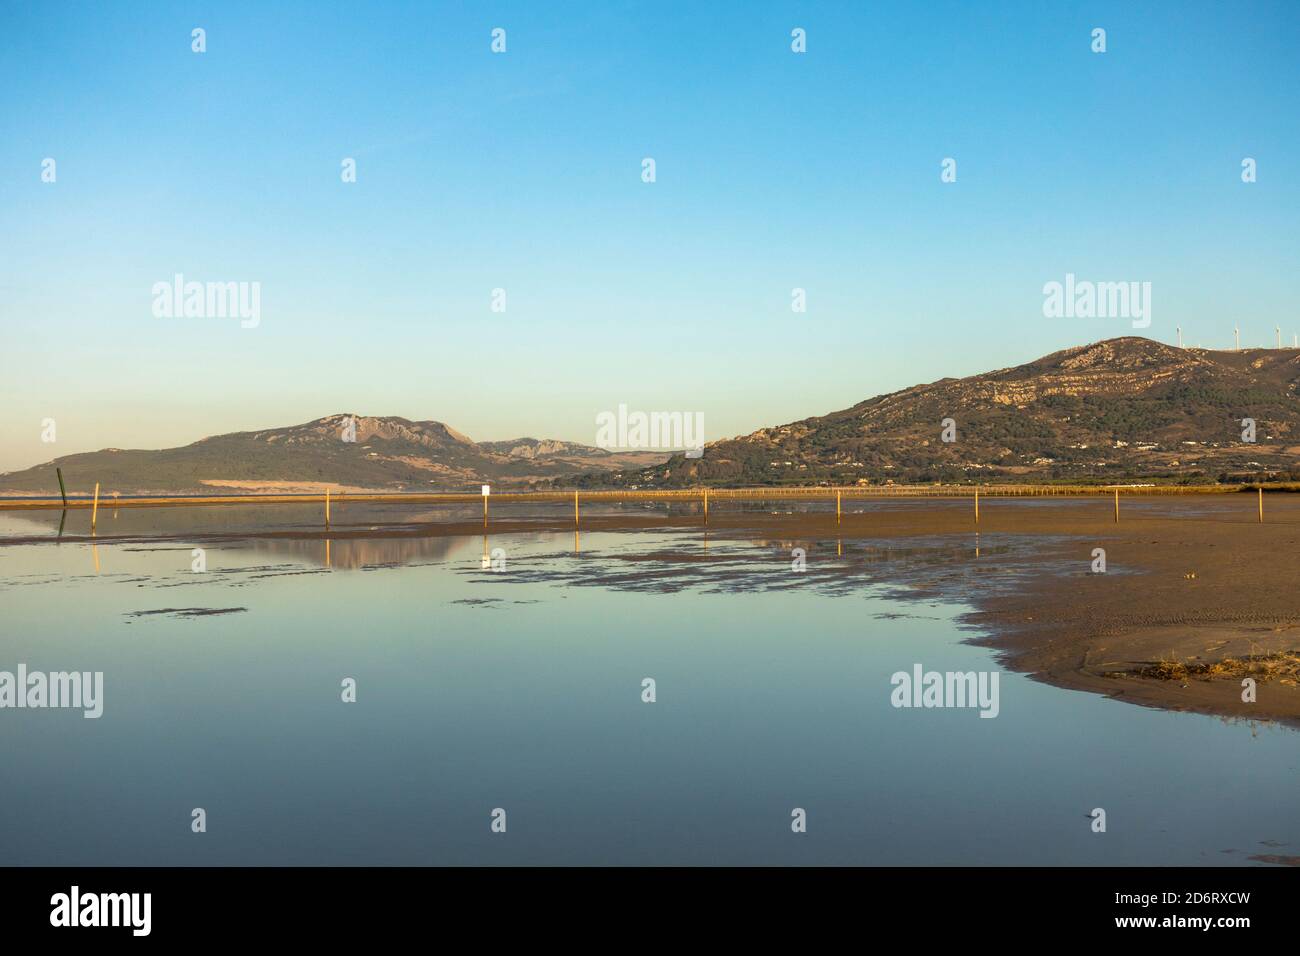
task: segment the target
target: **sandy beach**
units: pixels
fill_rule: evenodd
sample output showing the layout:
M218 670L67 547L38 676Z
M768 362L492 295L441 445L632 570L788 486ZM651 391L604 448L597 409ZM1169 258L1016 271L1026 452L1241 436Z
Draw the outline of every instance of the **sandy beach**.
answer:
M1243 703L1240 677L1164 679L1139 676L1138 672L1163 662L1203 664L1300 649L1300 498L1279 494L1266 499L1266 522L1259 523L1253 496L1238 495L1208 503L1181 500L1161 510L1173 514L1159 515L1126 505L1117 524L1109 500L1027 504L1022 501L982 501L978 539L991 544L1001 535L1024 535L1039 539L1040 572L1019 575L1011 587L991 575L962 575L969 588L961 597L977 608L968 621L993 635L977 640L996 649L1007 666L1058 686L1096 692L1138 704L1239 717L1300 721L1300 691L1291 675L1259 683L1256 703ZM972 514L917 504L881 514L843 516L836 537L904 538L935 535L975 547L976 529ZM809 519L775 516L766 534L836 534L833 515L820 519L826 529L809 527ZM903 591L920 596L941 596L955 578L938 567L927 582L909 578ZM745 532L751 521L718 514L709 520L716 533ZM1094 547L1106 550L1107 573L1092 572ZM877 566L882 580L893 575L887 563Z

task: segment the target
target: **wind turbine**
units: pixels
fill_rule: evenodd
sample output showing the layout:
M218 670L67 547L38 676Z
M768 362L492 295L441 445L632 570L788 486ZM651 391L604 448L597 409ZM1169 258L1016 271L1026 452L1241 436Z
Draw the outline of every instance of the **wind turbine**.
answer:
M1240 351L1240 334L1239 327L1235 326L1234 327L1235 347L1235 351Z
M1282 349L1281 342L1280 327L1275 327L1276 339L1278 349Z
M1183 343L1182 339L1181 326L1177 327L1178 344L1178 348L1181 349L1183 348Z

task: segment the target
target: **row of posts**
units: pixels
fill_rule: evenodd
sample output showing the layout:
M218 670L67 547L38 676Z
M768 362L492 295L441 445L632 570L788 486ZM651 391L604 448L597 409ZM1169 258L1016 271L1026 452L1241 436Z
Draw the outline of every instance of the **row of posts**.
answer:
M96 481L93 494L91 531L96 528L100 484ZM482 488L484 528L488 525L490 486L485 484ZM327 488L325 492L324 505L325 527L330 527L331 509L331 491ZM580 524L580 512L579 493L576 489L573 494L575 527ZM842 491L836 489L836 522L840 525L842 518ZM977 525L980 519L979 508L979 485L974 488L974 521ZM56 469L65 512L67 507L66 491L60 467ZM1114 489L1114 520L1117 524L1120 519L1120 506L1119 489ZM1258 522L1263 523L1263 490L1261 486L1257 491L1258 509ZM708 521L709 490L705 488L702 492L704 523Z
M979 503L980 487L975 485L973 500L974 523L979 525L980 517ZM842 520L842 490L836 489L835 497L836 503L836 524L840 524ZM485 528L488 523L488 510L489 486L483 485L483 519ZM708 520L709 496L708 488L702 489L703 518L706 525ZM579 493L576 489L573 494L575 527L580 524L580 514ZM1114 489L1114 520L1117 524L1120 519L1120 496L1119 489ZM1257 491L1258 505L1258 522L1263 523L1263 490L1261 486ZM326 525L329 525L329 493L327 489L326 496Z

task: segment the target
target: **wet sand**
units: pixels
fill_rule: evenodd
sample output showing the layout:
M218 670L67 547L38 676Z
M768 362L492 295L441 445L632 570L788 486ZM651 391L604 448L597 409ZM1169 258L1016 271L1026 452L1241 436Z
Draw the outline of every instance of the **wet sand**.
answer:
M713 506L706 527L700 508L584 510L581 531L697 530L713 541L770 545L774 552L807 547L809 569L825 572L844 588L883 584L904 598L960 600L975 608L965 621L980 632L972 641L992 647L1006 666L1057 686L1094 692L1140 705L1300 724L1300 688L1286 676L1258 683L1256 703L1243 702L1239 677L1155 679L1135 673L1158 662L1204 663L1300 649L1300 495L1274 494L1264 497L1265 522L1258 521L1254 494L1124 500L1117 524L1110 498L1044 499L981 499L978 527L970 500L916 500L852 504L837 522L834 510L808 511L806 503L763 502L760 507ZM352 526L341 513L337 527L186 533L186 541L415 538L483 535L483 523L462 513L440 520ZM698 551L658 549L640 562L627 557L629 585L681 587L682 575L662 572L675 565L696 582L745 589L745 571L729 574L725 552L703 561ZM574 530L573 517L558 510L546 516L494 513L490 534ZM157 536L98 534L99 543L159 540ZM1107 573L1092 572L1094 548L1106 549ZM50 537L4 538L1 544L48 542ZM790 575L779 586L799 586L814 576ZM574 581L620 586L603 573L597 581ZM64 541L91 541L88 536L64 535Z
M982 502L978 537L992 566L1001 559L986 549L1007 535L1028 536L1036 542L1029 572L1020 567L1010 587L995 574L945 575L938 570L927 580L905 580L904 590L918 597L957 597L975 606L967 621L990 635L975 640L996 650L1005 666L1058 686L1095 692L1136 704L1246 718L1276 719L1300 724L1300 689L1293 682L1259 682L1256 703L1243 702L1241 681L1233 678L1173 680L1111 675L1136 671L1160 661L1206 662L1300 649L1300 499L1281 494L1265 498L1266 521L1259 524L1254 496L1237 495L1210 503L1190 501L1124 504L1117 524L1110 501L1094 499L1061 504L1007 500ZM973 550L977 539L973 514L962 508L940 509L919 504L872 515L845 515L836 536L833 514L820 519L823 537L888 539L921 536L961 541ZM774 516L772 530L796 535L819 519ZM1106 573L1092 572L1094 548L1106 550ZM963 585L965 593L952 593L952 585Z
M1265 499L1265 523L1258 522L1255 497L1242 494L1212 502L1174 501L1124 503L1116 524L1111 501L1087 498L1063 504L1009 500L981 502L978 537L988 573L945 574L942 560L925 576L890 569L888 561L877 563L880 580L897 579L911 596L960 598L976 608L966 621L989 635L974 641L994 648L1005 665L1056 686L1096 692L1135 704L1245 718L1274 719L1300 725L1300 687L1285 679L1258 683L1256 703L1243 703L1240 678L1168 680L1141 677L1131 673L1161 661L1206 663L1300 649L1300 497L1276 494ZM945 509L918 502L885 512L844 516L836 534L835 517L771 516L768 535L879 539L924 537L963 543L965 552L949 561L970 565L978 538L969 503ZM989 549L1008 536L1026 536L1032 541L1033 559L1016 567L1012 582L995 572L1001 556ZM1106 550L1106 573L1092 572L1094 548ZM711 533L723 533L729 519L710 515Z

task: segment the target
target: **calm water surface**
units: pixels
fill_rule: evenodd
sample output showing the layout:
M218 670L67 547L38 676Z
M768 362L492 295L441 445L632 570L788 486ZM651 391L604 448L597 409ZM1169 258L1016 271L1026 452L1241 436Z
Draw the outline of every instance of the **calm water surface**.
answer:
M984 535L982 551L925 541L879 548L812 543L807 574L791 573L790 542L707 541L700 529L618 532L331 540L271 540L220 538L245 528L301 528L315 509L287 508L101 511L99 544L54 539L59 514L0 515L0 539L42 535L43 543L0 545L0 669L104 671L104 716L92 721L70 710L0 710L0 862L7 864L1247 864L1253 855L1300 855L1300 734L1277 726L1150 710L1043 685L999 669L990 650L963 644L962 604L902 599L853 578L854 561L991 563L1010 573L1029 557L1018 539ZM893 709L889 675L920 662L928 670L999 670L1000 716L981 720L974 709ZM419 523L448 513L352 505L340 528ZM64 535L85 535L89 515L72 512ZM1108 832L1091 833L1089 810L1106 808ZM808 833L791 833L793 807L807 809ZM356 678L357 703L340 702L342 678ZM190 832L192 808L207 810L207 833ZM490 833L490 813L505 808L507 833ZM206 548L207 572L190 571L194 546ZM641 702L644 677L657 681L657 703Z

